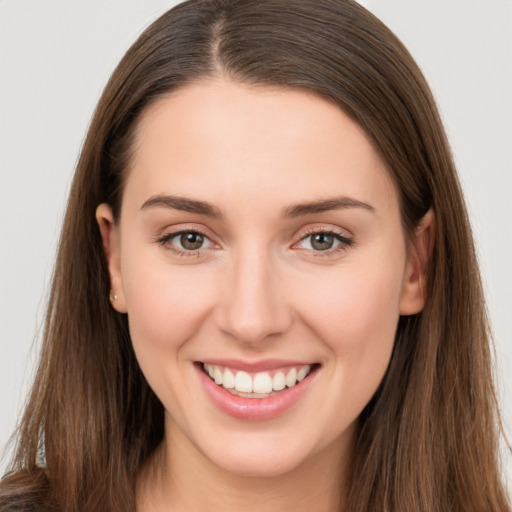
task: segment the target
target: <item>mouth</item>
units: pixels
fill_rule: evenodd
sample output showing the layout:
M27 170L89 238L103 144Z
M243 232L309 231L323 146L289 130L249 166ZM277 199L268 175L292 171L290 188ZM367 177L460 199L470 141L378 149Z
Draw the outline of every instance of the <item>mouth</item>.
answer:
M269 398L295 387L307 378L320 367L319 363L288 365L271 369L264 371L254 372L237 369L225 365L205 363L199 363L202 370L216 385L224 389L233 395L244 398L255 399L260 399Z
M294 410L304 397L310 395L309 389L313 388L321 369L321 364L317 363L270 360L254 363L235 360L211 360L207 361L196 361L194 365L202 387L212 403L220 411L235 419L254 421L271 420L282 416L290 410Z

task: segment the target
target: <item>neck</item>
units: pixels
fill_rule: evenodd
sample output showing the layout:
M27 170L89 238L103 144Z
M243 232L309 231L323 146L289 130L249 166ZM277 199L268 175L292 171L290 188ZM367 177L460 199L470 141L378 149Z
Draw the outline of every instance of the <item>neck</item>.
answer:
M315 454L290 471L275 476L250 476L235 474L217 466L204 456L176 426L170 429L166 427L165 438L139 475L137 489L137 512L162 512L167 511L180 512L221 510L226 512L243 510L249 512L274 512L286 510L297 512L320 510L324 512L338 512L343 509L344 494L343 485L350 454L348 436L323 452Z

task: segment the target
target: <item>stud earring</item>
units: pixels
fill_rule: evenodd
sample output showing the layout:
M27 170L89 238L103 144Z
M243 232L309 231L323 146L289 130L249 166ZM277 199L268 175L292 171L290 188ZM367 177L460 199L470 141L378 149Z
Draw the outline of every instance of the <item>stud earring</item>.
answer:
M111 303L113 303L117 300L118 296L115 294L113 294L110 298Z

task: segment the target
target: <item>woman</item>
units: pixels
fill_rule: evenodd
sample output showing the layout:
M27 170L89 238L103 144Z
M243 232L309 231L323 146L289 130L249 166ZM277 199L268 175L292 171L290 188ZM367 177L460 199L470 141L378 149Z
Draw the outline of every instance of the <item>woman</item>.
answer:
M303 509L360 511L510 510L499 474L496 452L499 420L491 376L487 320L466 211L444 133L429 89L409 54L384 25L355 3L343 1L255 1L213 0L182 3L157 20L127 52L104 91L88 133L71 190L48 311L42 359L22 424L13 470L0 485L1 510L102 510Z

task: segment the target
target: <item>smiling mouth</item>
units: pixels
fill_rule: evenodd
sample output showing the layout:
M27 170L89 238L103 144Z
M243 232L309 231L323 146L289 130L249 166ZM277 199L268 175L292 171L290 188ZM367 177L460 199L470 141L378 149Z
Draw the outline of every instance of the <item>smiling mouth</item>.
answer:
M201 363L202 369L210 378L216 384L234 395L246 398L253 398L258 399L271 397L286 389L294 387L308 377L320 366L319 363L295 366L267 371L251 373L226 367L205 363Z

